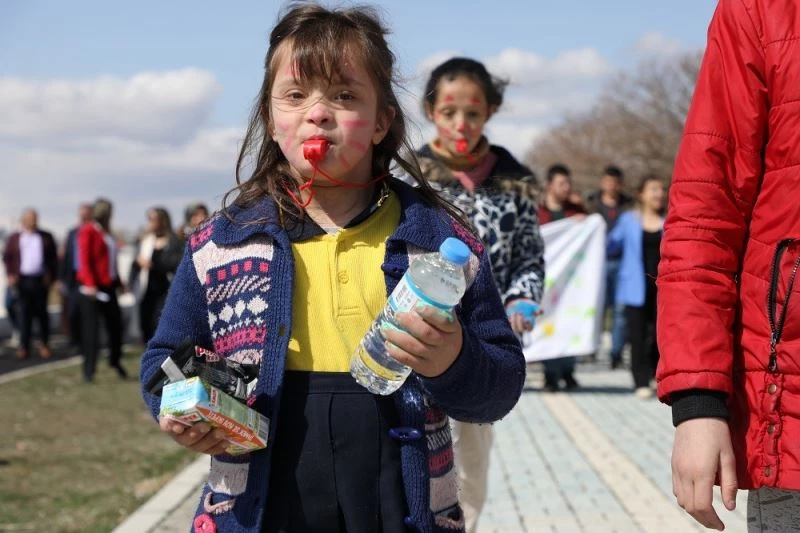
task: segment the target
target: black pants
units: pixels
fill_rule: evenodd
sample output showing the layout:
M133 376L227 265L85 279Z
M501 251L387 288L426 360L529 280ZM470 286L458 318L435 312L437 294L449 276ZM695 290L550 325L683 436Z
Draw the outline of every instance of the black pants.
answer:
M18 286L20 315L20 348L30 352L32 331L34 318L38 322L41 340L45 346L49 345L50 326L47 306L48 288L44 281L43 276L20 276Z
M348 373L286 372L273 454L268 496L262 531L266 533L404 533L406 509L401 470L399 445L389 436L389 430L399 423L393 398L372 395L355 382Z
M7 287L5 297L5 303L4 303L9 321L12 329L16 331L19 327L19 300L17 288Z
M80 302L81 296L79 292L79 284L73 283L68 287L66 306L66 317L71 345L80 348L82 345L82 331L80 317L81 317Z
M139 305L139 322L143 341L146 345L154 335L162 311L165 304L166 294L157 294L146 292Z
M576 363L576 357L559 357L557 358L547 359L543 361L545 381L545 386L559 387L559 381L563 379L566 383L567 387L573 386L575 382L574 374Z
M656 334L656 303L655 290L648 290L645 306L639 307L625 306L627 330L631 345L631 367L635 388L648 387L651 379L655 378L655 373L659 357Z
M105 302L80 294L80 317L82 332L83 368L84 378L91 380L95 374L99 348L99 322L102 317L106 327L110 352L109 361L111 366L119 365L122 354L122 327L121 312L114 289L99 289L110 296L110 300Z

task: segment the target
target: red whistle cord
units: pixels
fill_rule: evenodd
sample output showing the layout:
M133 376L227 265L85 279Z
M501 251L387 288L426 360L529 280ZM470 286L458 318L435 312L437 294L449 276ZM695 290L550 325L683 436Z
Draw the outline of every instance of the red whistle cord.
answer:
M325 157L330 143L324 139L314 139L303 142L303 154L305 158L311 164L314 171L310 179L303 183L298 188L298 192L301 196L304 191L309 190L309 196L305 201L301 201L295 193L286 186L286 191L295 203L302 209L308 208L314 196L314 192L313 185L317 175L320 174L336 185L346 188L355 188L362 189L367 188L380 181L386 178L389 174L384 174L374 178L364 183L354 183L342 181L333 177L319 168L319 162Z

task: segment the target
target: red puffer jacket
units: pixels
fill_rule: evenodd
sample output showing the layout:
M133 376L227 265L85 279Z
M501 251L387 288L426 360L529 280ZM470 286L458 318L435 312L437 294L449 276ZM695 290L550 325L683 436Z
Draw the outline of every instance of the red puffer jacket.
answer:
M657 373L659 399L670 403L670 394L687 389L707 389L727 392L731 428L741 488L769 486L800 490L800 280L794 286L789 299L787 289L800 261L800 240L779 244L786 239L800 239L800 4L794 0L721 0L710 27L707 48L675 167L659 277L658 334L662 357ZM789 302L782 334L777 336L782 308ZM772 358L771 338L778 337Z

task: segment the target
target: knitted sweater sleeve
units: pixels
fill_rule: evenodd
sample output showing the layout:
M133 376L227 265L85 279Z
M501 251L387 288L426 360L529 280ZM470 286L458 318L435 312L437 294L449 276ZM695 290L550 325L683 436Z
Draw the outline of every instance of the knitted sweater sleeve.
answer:
M484 423L493 422L500 419L512 409L520 397L525 380L526 366L520 343L508 322L500 296L493 279L488 256L485 249L480 259L480 266L476 279L462 300L458 314L463 330L463 346L458 358L445 373L434 378L420 378L423 385L436 404L442 407L452 418L467 422Z
M208 313L205 292L198 278L192 259L190 247L187 246L172 283L155 333L142 357L140 379L142 386L157 372L163 362L184 340L189 339L196 345L212 347L212 339L207 317ZM160 397L151 394L143 389L142 393L145 401L154 417L159 417Z

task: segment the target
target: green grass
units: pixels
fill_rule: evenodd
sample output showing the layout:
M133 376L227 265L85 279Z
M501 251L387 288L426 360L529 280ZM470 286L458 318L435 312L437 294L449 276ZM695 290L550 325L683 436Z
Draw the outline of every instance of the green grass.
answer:
M0 532L24 531L41 532L109 532L197 455L182 449L160 432L141 399L137 378L139 351L129 353L123 362L132 378L121 382L104 362L99 364L95 384L85 386L80 377L80 365L47 372L0 385L0 419L3 429L0 436Z

